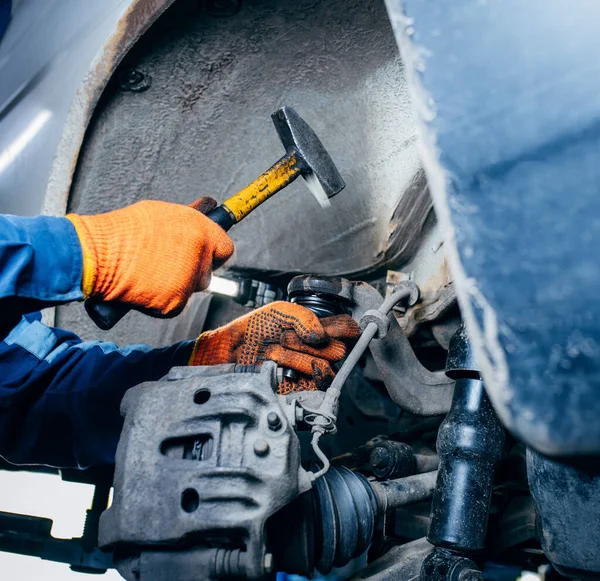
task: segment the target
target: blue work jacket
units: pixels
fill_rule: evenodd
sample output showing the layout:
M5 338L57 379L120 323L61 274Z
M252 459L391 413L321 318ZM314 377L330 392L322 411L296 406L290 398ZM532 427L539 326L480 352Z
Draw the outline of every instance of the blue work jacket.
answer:
M40 309L81 299L82 253L78 237L71 222L65 218L47 217L26 218L0 215L0 455L10 462L21 464L44 464L52 466L84 468L113 462L122 422L119 410L120 402L126 390L136 384L161 378L175 365L185 365L190 358L194 341L187 341L165 348L156 349L145 345L132 345L122 348L112 343L99 341L83 342L73 333L41 324Z

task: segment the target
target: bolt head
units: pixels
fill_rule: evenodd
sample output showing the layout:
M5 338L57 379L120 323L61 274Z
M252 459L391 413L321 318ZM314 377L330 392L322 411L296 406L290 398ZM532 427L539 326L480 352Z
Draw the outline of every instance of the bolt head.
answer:
M132 69L127 69L121 72L119 79L120 88L125 91L138 92L142 92L148 89L151 85L151 77L139 70L131 68Z
M266 456L269 452L270 448L268 442L262 439L259 439L255 441L254 446L254 451L256 455L262 457L262 456Z
M390 453L386 448L382 447L375 447L371 453L370 460L373 467L378 469L385 468L389 464L390 460Z
M128 73L125 75L125 79L128 83L132 84L136 84L142 81L143 79L143 74L135 69L132 69L126 72Z
M275 412L270 412L267 416L267 423L270 430L276 431L280 429L282 425L282 423L281 419L277 413Z

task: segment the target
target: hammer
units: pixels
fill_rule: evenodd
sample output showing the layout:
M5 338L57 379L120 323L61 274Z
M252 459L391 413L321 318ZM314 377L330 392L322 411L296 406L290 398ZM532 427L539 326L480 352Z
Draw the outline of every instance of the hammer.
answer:
M284 106L271 115L275 128L286 151L285 155L249 185L206 215L226 231L239 222L264 202L291 183L299 176L304 177L308 187L322 207L330 206L329 200L345 187L345 183L323 145L309 125L290 107ZM98 327L103 330L109 330L131 309L129 305L115 301L105 302L90 298L85 301L86 311Z

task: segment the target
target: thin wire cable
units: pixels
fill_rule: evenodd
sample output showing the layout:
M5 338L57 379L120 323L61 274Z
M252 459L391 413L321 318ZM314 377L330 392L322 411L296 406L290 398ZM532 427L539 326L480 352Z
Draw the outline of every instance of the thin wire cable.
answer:
M377 333L379 327L373 322L367 325L354 347L342 365L329 388L325 391L325 396L317 413L312 421L312 432L311 447L323 464L322 469L314 473L309 473L311 480L315 480L326 473L330 466L329 460L319 446L319 440L323 434L335 431L337 418L337 406L341 392L341 388ZM412 291L410 287L404 285L386 298L377 310L383 315L387 316L395 305L400 301L410 296Z

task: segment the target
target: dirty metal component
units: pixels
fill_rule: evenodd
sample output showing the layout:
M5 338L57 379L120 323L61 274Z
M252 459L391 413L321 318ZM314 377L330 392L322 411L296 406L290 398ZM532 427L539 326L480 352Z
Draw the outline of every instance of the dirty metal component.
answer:
M280 191L300 176L304 177L310 190L324 208L328 204L328 200L344 189L345 184L333 161L312 129L291 107L284 106L271 115L278 134L286 150L286 154L270 168L245 188L229 198L206 216L226 231L239 222L268 199ZM90 298L85 301L86 311L100 329L109 330L132 309L129 306L115 301L108 302ZM143 82L137 71L133 76L133 86Z
M417 581L420 577L420 573L423 561L434 549L425 538L422 538L402 545L394 546L382 556L370 564L347 581L388 581L392 579L396 581Z
M382 513L392 510L398 507L431 499L435 489L438 472L436 471L380 482L371 481L371 485L377 497L379 506Z
M423 446L416 448L405 443L392 440L385 439L372 446L369 461L372 470L377 479L392 478L399 478L415 474L419 474L436 470L439 464L439 458L435 452Z
M324 392L320 391L299 391L279 396L282 406L286 411L288 419L295 429L300 430L307 429L308 425L305 422L305 417L310 417L310 410L318 409L322 402L324 397ZM283 377L283 368L277 368L277 378L280 382Z
M350 469L356 469L370 462L370 453L376 445L381 442L387 440L388 436L384 435L378 435L365 443L358 446L350 452L343 453L331 459L331 462L333 466L342 465Z
M442 372L431 372L421 365L397 321L391 319L385 339L371 341L369 347L375 363L391 399L403 409L418 416L433 416L447 413L450 408L454 382ZM368 310L378 308L384 300L376 289L365 283L359 282L353 284L352 290L353 302L353 316L358 319Z
M364 332L370 325L374 325L374 332L372 338L375 339L384 339L387 334L387 330L389 326L389 322L387 316L375 309L370 309L361 318L359 323L361 331Z
M319 318L347 312L352 304L352 284L349 280L339 277L331 277L311 274L297 276L292 279L288 285L287 291L290 301L311 308Z
M465 553L482 550L484 546L495 468L502 455L505 436L503 426L496 415L486 394L483 383L478 377L466 332L461 327L453 337L448 355L448 374L456 380L451 409L439 428L437 439L437 451L440 458L439 475L432 505L432 516L428 539L434 545Z
M98 544L99 520L102 513L108 506L111 487L109 483L102 483L95 486L90 509L86 509L86 514L83 532L81 540L83 549L89 553L94 552ZM88 572L87 568L83 565L71 565L72 570L80 572Z
M432 471L437 470L439 466L439 456L431 448L417 443L412 446L415 456L415 473L419 474Z
M69 564L74 571L100 574L113 567L113 560L112 553L101 551L95 546L89 547L88 539L82 538L62 539L53 537L51 533L53 521L47 518L3 512L0 512L0 550L9 552L38 557L42 559Z
M157 550L150 548L138 555L124 557L117 562L116 566L120 574L128 581L136 581L146 579L153 579L173 581L196 581L200 579L213 579L244 577L246 568L245 554L237 549L232 550L209 548L187 548L175 551Z
M469 559L438 548L426 557L423 563L421 571L421 581L483 581L483 576L473 561Z
M113 471L109 465L85 470L63 469L59 471L48 467L16 466L3 461L0 465L0 470L24 470L45 473L58 473L63 481L81 483L94 486L91 508L87 510L83 532L80 538L63 539L52 536L53 521L47 518L11 513L0 512L0 550L36 557L46 560L65 563L70 565L71 570L79 572L100 574L113 567L112 553L98 550L98 524L100 515L107 505L112 481Z
M590 459L575 466L549 458L528 449L527 454L527 472L539 526L542 548L547 557L557 571L568 578L585 579L600 579L600 554L598 550L600 543L600 474L597 458Z
M134 557L116 564L127 580L148 581L215 579L233 576L258 579L265 575L269 561L264 542L264 527L268 518L311 486L306 473L301 467L299 442L274 393L276 364L265 361L260 371L231 365L193 368L174 368L165 379L133 388L127 392L122 404L125 421L116 457L113 504L100 518L100 545ZM276 413L282 426L272 430L273 417Z
M398 478L414 474L416 469L416 461L413 449L407 443L388 441L382 442L373 448L370 455L370 462L372 470L376 477L380 478Z
M277 285L264 282L248 278L239 279L239 288L238 295L233 297L235 301L244 306L252 308L258 308L275 301L285 299L285 291Z
M129 68L119 73L119 86L124 91L136 92L137 93L146 91L151 85L151 76L138 69L133 68Z
M310 476L315 479L327 472L330 462L319 448L319 440L324 433L335 433L339 399L342 387L352 371L379 330L376 322L370 322L364 329L352 350L348 355L325 394L323 401L310 420L312 435L311 445L315 453L323 464L322 469ZM378 309L380 315L387 316L388 320L394 318L388 316L395 305L404 300L409 300L416 295L418 298L418 288L415 292L415 284L405 281L398 284L394 292L383 300Z
M277 431L282 427L282 423L280 415L276 412L270 412L267 416L267 424L270 430Z
M311 274L293 277L288 285L288 294L291 299L304 296L321 296L328 300L341 303L348 306L352 303L352 284L349 280L344 278Z

